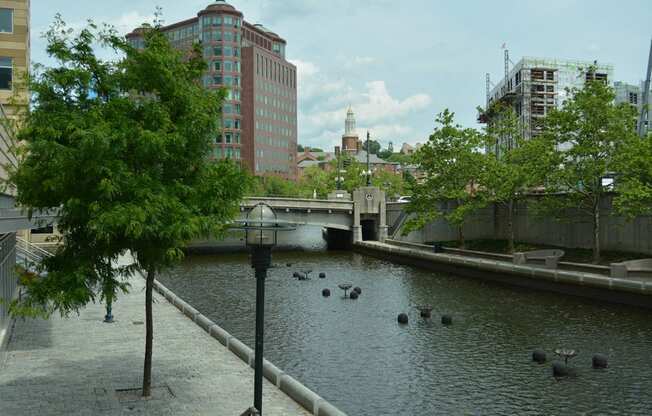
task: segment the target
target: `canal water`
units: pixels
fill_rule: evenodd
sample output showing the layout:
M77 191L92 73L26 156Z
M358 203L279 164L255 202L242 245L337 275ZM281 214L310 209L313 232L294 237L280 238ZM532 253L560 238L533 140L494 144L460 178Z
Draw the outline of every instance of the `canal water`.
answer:
M266 287L265 357L298 380L350 415L524 415L601 414L652 415L652 322L649 311L551 293L522 289L420 269L348 252L325 252L319 230L302 230L292 242L310 250L304 251L275 252ZM253 349L255 313L255 282L246 254L191 255L175 269L160 278L162 283ZM538 348L545 350L551 360L557 347L575 349L580 354L569 362L577 371L576 377L554 379L550 363L539 365L531 362L531 351ZM360 287L363 293L357 300L345 299L337 284L348 282ZM601 352L609 357L609 368L602 370L591 369L592 354ZM431 321L421 318L415 306L428 304L434 308ZM293 271L312 270L311 280L301 281L292 278ZM409 325L399 325L396 319L399 312L409 313ZM441 314L453 315L453 325L446 327L440 323ZM326 299L320 294L327 287L333 295ZM326 279L318 279L319 272L326 272Z

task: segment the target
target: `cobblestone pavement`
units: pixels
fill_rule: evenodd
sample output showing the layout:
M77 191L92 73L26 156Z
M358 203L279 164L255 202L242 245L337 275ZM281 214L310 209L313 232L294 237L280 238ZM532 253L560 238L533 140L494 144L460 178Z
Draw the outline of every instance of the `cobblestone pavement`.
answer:
M144 352L144 279L134 277L130 294L121 296L113 307L115 322L110 324L103 323L104 305L93 304L67 319L55 315L49 320L17 320L6 351L4 362L0 362L0 416L86 415L106 416L139 414L156 415L185 415L238 416L251 405L253 398L253 370L155 292L154 316L153 397L146 401L128 390L141 387ZM263 406L265 415L309 415L309 413L265 379Z

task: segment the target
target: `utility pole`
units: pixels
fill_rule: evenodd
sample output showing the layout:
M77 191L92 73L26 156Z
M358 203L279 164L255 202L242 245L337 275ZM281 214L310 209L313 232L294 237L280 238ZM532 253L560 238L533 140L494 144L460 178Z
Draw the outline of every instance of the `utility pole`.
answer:
M652 71L652 39L651 41L648 62L647 70L642 98L641 109L638 126L638 132L640 137L645 137L650 126L650 109L648 108L649 102L649 98L650 86ZM647 122L647 130L646 127L646 120Z

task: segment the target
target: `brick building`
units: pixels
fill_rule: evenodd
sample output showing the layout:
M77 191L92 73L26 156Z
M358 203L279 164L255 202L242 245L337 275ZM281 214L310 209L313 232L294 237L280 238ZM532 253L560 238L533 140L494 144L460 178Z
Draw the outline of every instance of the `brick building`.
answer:
M297 176L296 154L297 146L297 100L296 67L285 59L286 40L259 24L250 24L244 20L242 12L224 1L219 0L199 11L196 17L169 25L161 28L175 48L189 50L196 41L200 43L209 67L202 80L206 88L227 88L228 95L223 107L222 134L215 138L214 153L215 158L230 158L239 161L256 175L277 175L294 181ZM138 48L143 46L143 29L139 28L127 35L127 39Z

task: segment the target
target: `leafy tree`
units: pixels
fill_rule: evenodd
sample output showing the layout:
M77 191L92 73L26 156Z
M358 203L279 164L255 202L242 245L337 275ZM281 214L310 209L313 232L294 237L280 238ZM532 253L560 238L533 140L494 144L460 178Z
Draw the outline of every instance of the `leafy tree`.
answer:
M542 184L545 170L540 167L548 165L544 162L549 159L554 148L542 140L531 140L525 141L522 136L522 126L512 107L497 102L488 110L491 114L491 120L485 131L486 149L490 149L490 154L486 161L487 167L481 180L482 185L480 189L483 197L487 201L503 207L507 215L507 229L508 249L511 254L514 250L514 231L513 220L517 202L526 198L529 190L534 187Z
M425 174L425 180L421 183L411 182L412 199L407 208L407 212L417 214L406 223L405 233L421 228L437 218L443 218L458 229L459 246L464 247L463 225L468 216L487 203L477 194L478 186L484 174L487 158L481 151L483 140L482 135L474 129L464 128L454 123L454 114L447 109L438 115L436 121L439 126L435 128L427 143L419 149L414 156L415 160ZM443 205L450 201L456 205L451 209L446 209Z
M402 175L387 171L383 170L379 170L373 173L372 180L372 186L376 186L384 191L388 197L394 197L402 195L404 191L404 179Z
M639 215L652 215L652 136L641 138L637 136L629 136L617 156L616 162L618 175L615 181L616 189L616 196L614 200L615 209L630 220Z
M330 192L336 188L334 170L328 172L320 167L318 166L312 166L305 169L303 176L299 181L298 186L298 194L297 196L305 198L312 198L314 193L316 192L318 198L325 199Z
M151 367L153 340L152 289L156 275L182 258L182 250L187 242L200 236L219 235L237 212L245 184L239 168L230 162L214 162L209 157L212 144L218 135L224 91L211 91L203 88L200 81L205 65L199 46L184 56L175 51L156 27L145 32L145 49L135 50L111 28L100 29L92 23L76 36L58 16L47 33L47 53L57 61L56 67L41 69L31 81L32 108L19 135L23 145L22 162L10 178L17 188L16 202L32 211L57 207L59 211L58 228L63 235L62 244L52 258L45 260L43 266L49 273L40 279L22 279L28 294L12 304L12 313L49 315L56 311L66 315L96 300L115 301L118 291L128 291L127 277L138 270L145 276L146 341L142 395L151 395ZM121 54L117 61L105 61L97 57L94 47L98 43ZM131 251L134 263L126 266L117 266L117 258Z
M305 149L303 148L305 147L300 144L297 144L297 152L304 152Z
M386 160L392 155L394 151L393 148L393 143L390 141L387 148L378 152L378 153L379 158Z
M381 148L381 144L377 141L373 140L369 140L369 141L370 154L377 154L380 152ZM367 140L363 140L363 142L362 149L366 151L367 151Z
M598 80L588 80L583 89L575 89L568 91L571 98L565 101L562 108L551 112L546 118L543 133L540 140L548 140L556 150L550 160L546 177L546 185L548 197L544 199L546 210L557 215L565 214L568 209L575 209L592 218L593 262L599 262L601 253L600 242L601 219L600 203L606 193L610 192L610 187L603 184L603 178L617 172L619 156L625 144L635 140L634 120L635 116L633 108L627 104L615 105L614 101L615 95L611 87Z

